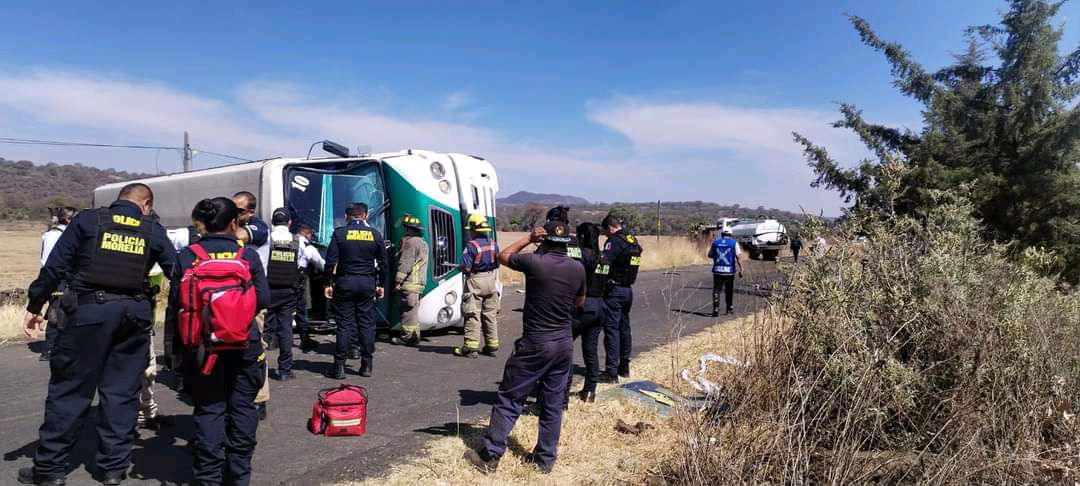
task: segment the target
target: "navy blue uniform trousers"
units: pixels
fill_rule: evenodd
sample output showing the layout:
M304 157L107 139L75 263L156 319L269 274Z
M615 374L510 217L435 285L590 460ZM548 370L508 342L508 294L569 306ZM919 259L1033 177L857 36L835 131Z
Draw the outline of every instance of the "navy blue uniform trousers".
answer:
M39 442L34 458L34 468L39 475L56 477L65 475L68 467L67 459L78 438L82 423L97 391L99 401L97 432L99 442L95 461L101 473L125 471L129 467L134 439L139 393L149 351L149 331L152 325L151 305L148 300L125 299L79 306L74 316L69 316L62 329L57 330L56 340L50 356L50 376L43 423L39 430Z
M612 288L605 300L604 342L605 352L605 371L612 376L616 376L620 363L629 363L632 343L631 338L630 313L633 302L633 290L629 287L617 286Z
M258 416L254 400L265 379L265 354L258 357L245 356L245 351L230 351L221 353L210 375L204 375L196 369L184 375L185 387L194 402L193 419L195 423L194 456L194 484L209 485L227 484L234 485L246 485L250 483L251 463L255 451ZM189 352L184 362L194 363L196 358Z
M573 334L574 340L581 336L581 345L582 355L585 366L585 379L584 390L595 390L599 377L599 364L598 343L600 334L603 330L606 314L604 299L597 297L588 297L580 315L573 327ZM573 373L569 373L567 384L568 390L573 381Z
M371 363L374 350L375 336L374 305L375 298L376 276L371 276L341 276L336 278L332 302L332 308L337 328L335 357L335 361L346 361L350 347L359 347L362 362Z
M267 310L265 325L265 330L276 337L278 349L277 368L279 373L291 371L293 363L292 347L293 343L293 320L297 310L297 300L298 292L296 288L271 288L271 305Z
M571 371L573 354L573 341L570 337L554 340L533 336L524 336L515 342L513 353L506 363L503 377L498 390L496 402L492 410L490 424L484 438L483 445L490 457L500 457L505 453L508 437L522 410L525 398L537 390L541 403L538 440L533 452L535 461L545 468L553 467L557 456L557 448L561 430L562 408L567 391L567 378Z

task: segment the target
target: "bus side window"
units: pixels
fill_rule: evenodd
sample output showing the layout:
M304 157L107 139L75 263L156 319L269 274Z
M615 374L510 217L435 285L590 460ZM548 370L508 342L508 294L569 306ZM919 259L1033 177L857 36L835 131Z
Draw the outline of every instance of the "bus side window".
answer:
M474 210L478 209L480 204L480 200L478 190L476 186L472 184L471 189L472 189L473 203L473 208Z

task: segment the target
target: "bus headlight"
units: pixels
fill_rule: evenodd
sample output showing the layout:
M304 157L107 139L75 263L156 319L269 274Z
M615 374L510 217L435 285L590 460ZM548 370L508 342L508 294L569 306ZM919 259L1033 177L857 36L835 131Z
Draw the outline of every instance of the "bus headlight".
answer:
M451 187L451 183L447 180L444 179L439 182L439 189L445 194L446 194L450 193Z
M437 179L442 179L445 175L445 168L440 162L436 161L430 165L430 170L433 177Z
M457 294L453 291L449 291L444 297L444 302L447 306L451 306L456 303L457 299Z
M453 309L448 306L439 310L437 316L437 320L440 325L444 325L448 323L451 319L453 315Z

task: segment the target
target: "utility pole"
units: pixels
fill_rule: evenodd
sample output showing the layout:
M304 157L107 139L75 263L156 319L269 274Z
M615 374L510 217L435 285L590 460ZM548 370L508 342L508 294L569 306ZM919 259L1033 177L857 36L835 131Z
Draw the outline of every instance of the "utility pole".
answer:
M657 236L657 243L661 242L660 241L661 231L661 218L660 214L661 210L661 202L662 201L658 200L657 205L656 217L657 227L656 238Z
M191 151L189 141L189 135L187 131L184 131L183 158L183 172L190 172L191 155Z

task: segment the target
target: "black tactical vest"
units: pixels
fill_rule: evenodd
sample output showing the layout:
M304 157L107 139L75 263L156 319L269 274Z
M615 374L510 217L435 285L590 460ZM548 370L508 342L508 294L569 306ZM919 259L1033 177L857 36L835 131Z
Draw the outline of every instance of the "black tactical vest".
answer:
M595 268L588 272L587 293L587 297L605 297L610 289L610 275L611 267L607 260L606 254L602 251L597 254Z
M290 240L272 240L267 271L268 285L273 288L289 288L299 286L301 274L298 263L299 251L299 238L295 236Z
M633 285L636 281L639 269L641 255L643 251L642 247L638 243L635 236L628 234L619 233L609 237L621 239L625 244L625 248L621 253L617 261L611 262L611 267L610 278L616 285L629 287Z
M102 207L98 212L98 228L96 240L93 245L89 263L80 270L77 279L92 287L126 293L140 292L146 290L146 280L149 258L149 244L152 233L152 222L145 218L136 218L112 212Z

